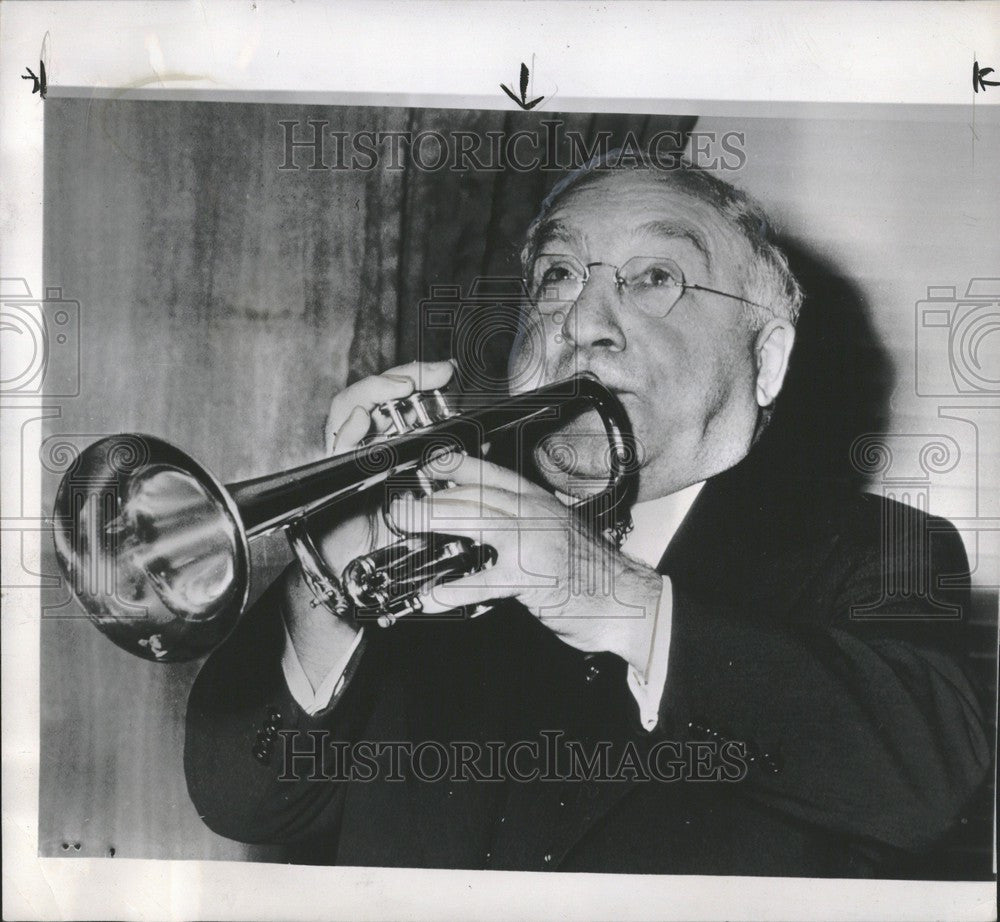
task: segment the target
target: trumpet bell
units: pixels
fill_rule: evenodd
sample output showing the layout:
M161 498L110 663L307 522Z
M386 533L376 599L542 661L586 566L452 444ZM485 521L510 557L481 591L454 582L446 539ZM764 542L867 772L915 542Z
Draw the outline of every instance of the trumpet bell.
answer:
M249 586L249 549L238 511L226 491L204 467L178 449L154 437L129 435L104 438L82 452L60 484L56 499L54 528L56 552L63 572L72 579L72 589L93 623L120 648L154 662L184 661L206 655L233 629L245 604Z

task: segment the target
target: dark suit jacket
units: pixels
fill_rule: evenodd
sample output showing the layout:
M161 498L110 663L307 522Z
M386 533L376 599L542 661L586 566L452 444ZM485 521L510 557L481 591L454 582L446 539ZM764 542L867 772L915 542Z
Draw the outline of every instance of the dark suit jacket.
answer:
M609 654L587 657L563 643L514 602L468 622L400 622L389 631L374 629L357 671L340 700L325 714L309 718L289 695L279 663L283 635L273 595L265 594L228 642L207 661L190 696L185 762L191 797L209 827L235 840L297 844L297 860L357 865L706 874L841 876L891 875L905 857L927 848L947 830L988 769L990 754L982 706L961 667L969 591L938 584L945 576L967 586L967 563L960 539L950 524L874 496L767 478L754 455L706 485L659 566L673 581L673 621L669 668L659 727L650 735L640 728L621 659ZM403 780L391 780L386 758L375 781L309 780L281 780L284 730L328 730L327 741L542 741L541 731L562 731L564 740L610 744L612 766L628 746L642 755L658 742L745 742L745 771L737 781L657 780L419 780L402 764ZM263 758L258 743L270 722L276 743ZM309 736L290 737L298 751L310 747ZM422 764L434 773L434 753Z

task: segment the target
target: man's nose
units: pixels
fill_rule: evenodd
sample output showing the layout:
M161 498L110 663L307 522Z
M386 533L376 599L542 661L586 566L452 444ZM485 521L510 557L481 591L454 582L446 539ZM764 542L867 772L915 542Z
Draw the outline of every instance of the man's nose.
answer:
M623 305L614 271L611 267L600 266L593 269L579 296L567 313L561 332L566 342L576 350L606 350L619 353L625 349L627 342L620 321Z

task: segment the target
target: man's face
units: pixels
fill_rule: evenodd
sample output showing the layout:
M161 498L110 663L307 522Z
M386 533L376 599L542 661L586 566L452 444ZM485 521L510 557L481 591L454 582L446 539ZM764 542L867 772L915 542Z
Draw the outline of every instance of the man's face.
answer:
M645 171L605 173L594 183L573 189L558 203L540 227L538 253L573 255L582 265L599 262L576 302L535 317L535 328L512 358L512 390L519 392L584 371L592 371L619 396L631 420L644 462L640 475L640 501L665 495L731 467L747 453L756 423L754 336L744 316L745 304L716 294L686 289L666 317L649 316L631 307L626 293L616 286L613 268L636 256L671 258L682 270L686 281L741 296L741 275L749 247L709 206L666 185ZM591 413L559 431L557 440L570 445L577 459L570 474L585 478L606 475L606 447ZM568 489L569 483L552 468L564 467L557 457L539 457L553 487Z

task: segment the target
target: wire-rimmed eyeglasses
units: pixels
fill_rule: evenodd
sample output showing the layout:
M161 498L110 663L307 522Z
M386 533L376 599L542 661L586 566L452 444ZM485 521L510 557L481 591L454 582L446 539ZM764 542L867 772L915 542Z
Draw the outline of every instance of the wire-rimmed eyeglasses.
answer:
M665 317L687 289L712 293L757 307L763 306L737 295L700 285L686 282L681 268L671 259L660 257L633 256L620 266L602 262L583 263L574 256L563 254L541 254L535 258L524 281L532 300L542 313L553 313L573 304L580 296L594 268L604 266L613 269L615 281L620 293L638 312L653 317Z

